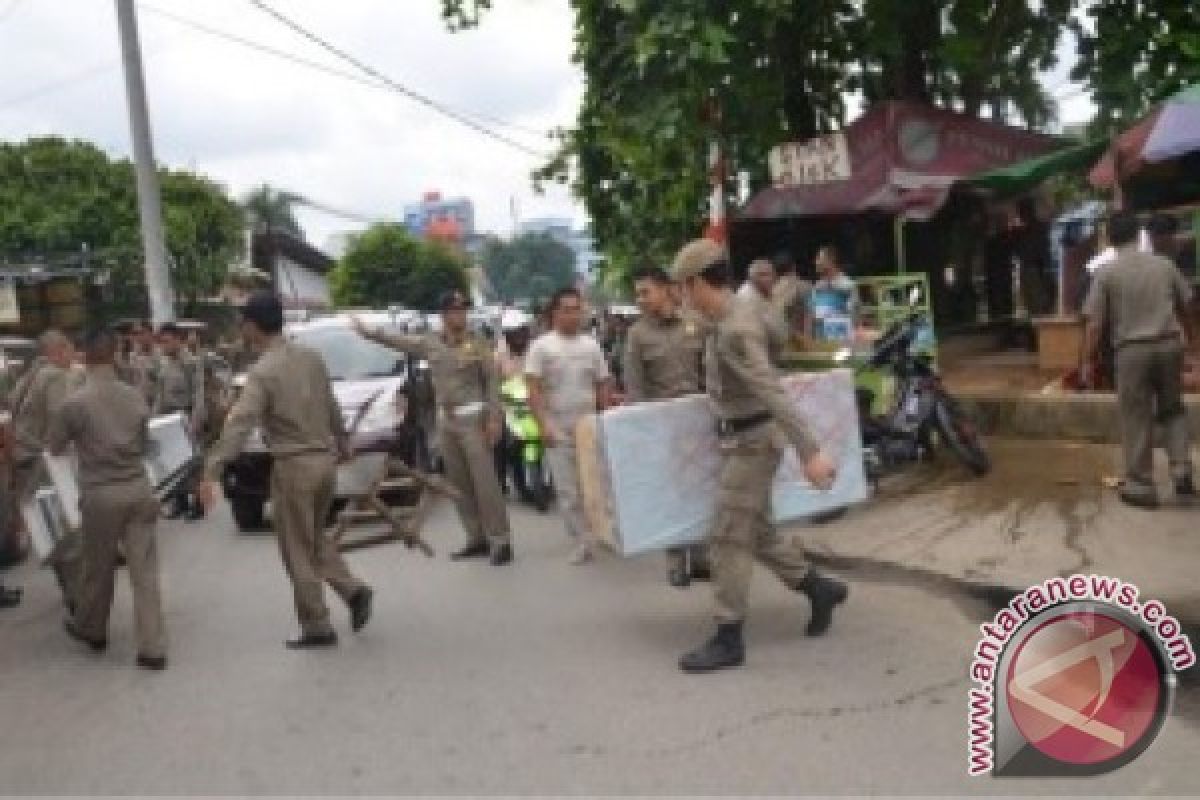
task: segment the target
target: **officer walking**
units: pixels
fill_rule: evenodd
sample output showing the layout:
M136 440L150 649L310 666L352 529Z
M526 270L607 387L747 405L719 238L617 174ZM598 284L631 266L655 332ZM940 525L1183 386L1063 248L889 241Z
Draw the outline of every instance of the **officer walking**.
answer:
M800 539L780 537L772 522L770 504L771 487L781 460L783 437L798 450L809 483L824 490L832 486L836 470L790 403L768 358L766 321L753 305L733 299L728 257L723 247L708 239L692 241L677 254L673 267L674 278L681 283L689 305L708 318L715 327L705 349L706 390L717 412L721 457L716 517L710 540L714 569L717 633L706 644L683 656L679 664L685 672L704 672L740 665L745 658L742 631L754 561L761 561L788 587L808 595L812 608L807 634L820 635L830 626L834 608L845 600L849 591L843 583L820 575L806 561Z
M1109 326L1116 355L1116 379L1126 475L1119 496L1128 505L1150 509L1159 506L1153 475L1154 423L1163 424L1171 473L1177 496L1193 496L1195 491L1187 415L1182 400L1182 373L1184 362L1183 325L1188 327L1188 306L1192 297L1192 289L1173 262L1160 256L1139 251L1137 216L1122 211L1109 219L1108 236L1118 255L1096 274L1083 310L1087 320L1085 381L1090 384L1104 329Z
M635 298L642 315L629 331L625 354L625 397L631 403L677 398L701 392L703 351L708 325L697 313L679 308L672 298L671 279L661 268L647 268L634 274ZM687 588L692 580L708 580L711 574L704 545L668 549L668 583L679 588Z
M365 338L427 360L431 367L434 390L440 410L439 437L448 480L461 493L454 503L467 537L466 545L450 557L456 560L489 557L491 565L500 566L510 563L513 557L508 512L495 468L494 449L502 431L503 413L500 401L498 376L492 345L485 339L472 335L467 328L468 299L461 291L453 290L441 297L442 333L411 335L368 330L359 319L353 321L354 329Z
M279 296L262 290L251 295L243 310L242 332L248 347L261 355L248 374L243 392L231 411L221 438L210 454L199 493L202 503L210 510L216 499L216 483L226 464L235 457L254 428L261 426L273 459L270 495L282 557L292 584L301 637L285 643L289 649L335 646L337 639L324 598L323 585L327 581L349 607L353 631L358 631L370 620L373 591L350 572L335 544L322 533L333 501L337 457L349 455L343 416L335 399L327 368L318 353L283 338L284 314Z
M42 455L51 423L70 391L78 385L77 374L73 371L74 347L64 333L50 329L39 338L39 355L14 389L11 400L15 438L14 457L14 489L18 508L33 496L43 479ZM78 588L81 553L78 533L71 530L57 545L49 560L54 569L69 609L74 605Z
M128 567L133 596L137 641L137 665L158 671L166 667L166 640L162 615L155 529L159 507L146 475L143 460L149 445L148 428L149 412L138 390L118 380L115 368L117 341L112 331L99 331L90 336L86 344L87 376L85 384L64 401L60 412L52 422L47 445L52 453L61 454L72 443L79 459L80 509L82 520L82 574L76 610L65 626L68 634L99 652L106 648L108 620L112 604L119 545Z
M193 438L199 438L205 418L205 393L203 364L186 350L183 331L173 323L167 323L160 327L159 336L161 350L154 387L154 401L152 407L155 416L177 413L184 414ZM189 521L196 521L203 518L204 510L194 496L194 481L183 484L173 499L173 506L168 515L168 520L183 517Z

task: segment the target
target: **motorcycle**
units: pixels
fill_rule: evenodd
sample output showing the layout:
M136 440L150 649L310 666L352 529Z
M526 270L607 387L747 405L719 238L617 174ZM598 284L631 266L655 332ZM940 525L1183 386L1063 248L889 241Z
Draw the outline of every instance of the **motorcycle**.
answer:
M874 486L883 474L905 464L924 460L934 453L935 441L946 447L975 475L982 476L990 470L991 462L976 429L959 403L946 391L929 355L913 353L914 345L926 324L921 314L914 314L898 322L880 338L863 368L887 370L895 378L895 395L890 407L881 415L872 414L875 396L871 390L860 388L856 391L863 441L867 478Z
M539 425L530 407L528 387L523 376L514 375L503 382L500 387L505 423L500 443L497 446L497 469L502 487L507 490L509 472L521 500L533 506L540 512L546 512L553 496L545 463L545 449Z

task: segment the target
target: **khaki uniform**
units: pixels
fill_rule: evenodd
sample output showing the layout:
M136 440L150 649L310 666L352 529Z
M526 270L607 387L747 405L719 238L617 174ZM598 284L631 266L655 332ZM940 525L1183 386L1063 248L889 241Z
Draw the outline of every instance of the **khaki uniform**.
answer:
M679 398L703 391L703 355L708 326L698 315L687 311L676 311L663 319L643 315L631 328L628 334L624 358L626 398L631 403ZM671 548L667 550L668 570L686 572L690 553L693 566L705 567L708 559L703 544L690 547Z
M139 390L147 405L153 409L157 397L158 357L154 352L146 352L135 349L126 355L117 366L117 374L124 381Z
M766 323L753 304L731 301L708 341L705 354L706 388L721 424L720 446L722 455L716 518L708 547L714 562L714 583L717 619L721 624L743 621L754 560L759 560L791 588L798 588L809 569L799 537L782 538L773 525L770 503L772 485L780 463L784 445L790 442L805 460L820 450L805 424L799 418L783 390L769 356Z
M49 433L48 448L57 453L73 442L79 461L80 507L82 522L82 572L74 622L77 631L92 641L105 641L113 596L119 545L126 559L133 593L138 654L153 658L166 656L166 639L162 615L155 529L159 507L148 481L143 462L149 442L147 427L150 412L136 389L119 381L113 368L90 367L85 385L66 400Z
M39 357L33 364L15 388L12 396L13 426L15 439L13 473L14 492L18 513L21 504L30 499L45 480L42 457L52 422L57 416L67 396L80 385L81 373L75 370L63 369ZM78 531L68 531L48 559L56 574L68 606L76 603L81 575L82 546Z
M1084 314L1102 329L1109 324L1116 353L1116 374L1125 468L1125 493L1136 495L1154 495L1153 464L1153 436L1155 422L1163 425L1172 475L1177 481L1192 475L1189 431L1182 396L1183 343L1176 311L1191 302L1192 289L1172 261L1129 247L1119 249L1117 259L1098 272L1085 304Z
M350 572L335 544L323 533L334 496L336 472L335 446L344 443L346 435L341 411L334 397L328 371L320 356L311 350L276 337L250 370L243 392L228 416L221 439L213 448L205 470L209 480L218 481L225 465L237 455L253 428L261 425L266 443L272 455L271 496L277 535L285 568L292 583L297 616L304 635L321 636L332 632L322 586L327 582L346 603L365 585Z
M205 392L204 372L202 362L184 351L173 357L164 355L158 360L154 393L153 414L160 415L181 412L187 415L193 431L198 430L204 418Z
M510 525L507 508L496 471L494 451L486 438L484 425L489 415L496 419L501 417L498 374L492 346L484 338L468 335L462 342L452 343L442 334L410 335L375 331L368 334L369 338L391 348L428 360L439 410L439 443L448 481L461 493L455 504L470 546L489 541L493 547L510 541Z
M813 284L792 274L786 274L780 277L773 289L770 304L773 312L784 324L787 340L794 338L794 333L803 331L808 315L808 308Z

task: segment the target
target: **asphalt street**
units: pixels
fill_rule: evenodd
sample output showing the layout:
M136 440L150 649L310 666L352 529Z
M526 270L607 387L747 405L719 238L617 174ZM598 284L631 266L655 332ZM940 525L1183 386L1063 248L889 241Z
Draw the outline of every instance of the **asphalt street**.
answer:
M332 597L342 645L328 652L286 652L281 641L294 633L290 593L272 536L238 536L224 511L202 525L163 524L161 546L171 664L164 674L135 669L128 590L122 576L106 654L88 654L63 634L57 590L49 573L27 565L2 577L27 589L22 607L0 613L0 792L15 794L421 794L425 793L658 794L1188 794L1200 792L1192 760L1200 747L1200 713L1188 689L1155 745L1134 764L1103 778L1009 781L966 777L967 663L988 609L949 588L851 572L852 595L827 638L806 639L807 603L760 572L755 582L746 667L708 676L685 676L676 669L677 656L709 633L707 586L680 591L665 585L661 556L624 560L609 556L583 568L568 565L569 546L555 517L515 509L517 560L510 568L451 563L445 555L459 544L458 525L446 504L437 507L426 530L439 555L429 560L394 543L353 552L349 562L377 589L375 618L362 634L350 634L345 612Z

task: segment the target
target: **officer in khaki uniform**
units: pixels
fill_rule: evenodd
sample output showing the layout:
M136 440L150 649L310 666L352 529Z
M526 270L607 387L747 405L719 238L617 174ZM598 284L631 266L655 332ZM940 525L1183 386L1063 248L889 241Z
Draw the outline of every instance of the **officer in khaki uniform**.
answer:
M642 315L630 329L626 340L624 383L626 401L632 403L677 398L703 392L702 369L703 351L708 325L697 313L679 308L672 298L670 277L661 269L651 268L637 272L634 277L635 296ZM710 569L704 545L667 549L668 583L679 588L686 588L693 579L706 580L710 578Z
M199 439L206 416L206 396L203 363L184 348L184 331L173 323L167 323L160 327L160 355L155 372L153 414L157 416L178 413L184 414L193 439ZM194 480L183 484L173 499L173 506L168 514L169 520L184 516L189 521L196 521L203 518L203 508L194 496Z
M1119 496L1130 506L1156 508L1159 501L1153 477L1154 424L1163 425L1167 453L1177 496L1195 495L1188 421L1182 398L1182 374L1184 363L1184 344L1180 321L1187 325L1192 289L1175 265L1164 257L1138 251L1138 220L1132 213L1117 213L1108 224L1109 241L1117 248L1117 258L1098 270L1083 309L1087 320L1087 365L1095 364L1105 326L1110 327L1116 358L1116 379L1126 475Z
M79 462L80 508L82 523L82 569L77 608L66 626L68 633L98 652L105 648L118 559L118 545L124 553L132 588L137 640L137 665L157 671L166 667L166 643L161 604L155 529L159 506L146 475L143 460L149 446L148 428L149 411L136 389L118 380L115 369L116 336L107 330L92 334L87 341L87 377L84 386L71 394L52 424L47 443L52 453L60 454L73 443Z
M451 556L456 560L490 556L491 564L498 566L510 563L513 557L508 512L496 471L493 448L499 440L503 422L498 375L492 346L484 339L471 335L467 329L468 300L461 291L449 291L440 300L444 332L421 335L396 334L368 330L356 319L354 325L360 335L391 348L429 360L439 411L439 437L447 478L459 493L456 508L467 537L465 547Z
M249 348L262 354L250 370L242 393L229 414L222 436L210 453L198 495L208 509L216 502L216 484L226 464L235 457L254 428L260 426L273 460L270 492L276 531L284 564L292 584L301 637L285 643L289 649L333 646L338 642L324 598L323 584L327 582L350 608L352 630L359 631L370 619L373 591L351 573L334 543L323 532L333 500L337 458L349 456L343 417L333 393L328 370L318 353L283 338L284 311L279 297L266 291L253 294L243 308L242 332Z
M712 240L702 239L688 244L677 255L673 268L674 278L682 285L687 302L714 325L705 351L705 383L718 419L718 434L722 458L715 524L710 538L716 606L717 632L706 644L682 657L680 666L686 672L705 672L742 664L744 657L742 630L754 560L762 562L788 587L808 595L813 613L806 633L819 636L831 624L834 608L848 597L845 584L818 574L806 561L800 539L780 537L772 522L770 504L771 487L780 463L785 441L796 448L804 465L805 476L813 486L826 489L832 486L836 471L792 406L769 359L767 322L755 306L735 299L729 289L730 272L726 250Z
M14 492L19 514L20 505L32 497L44 479L42 456L51 424L69 393L79 385L79 373L72 369L74 347L68 338L59 331L49 330L39 338L39 355L15 387L11 399L15 440L14 453ZM48 560L53 567L68 608L72 608L76 601L81 565L81 546L78 533L71 530L58 544Z

